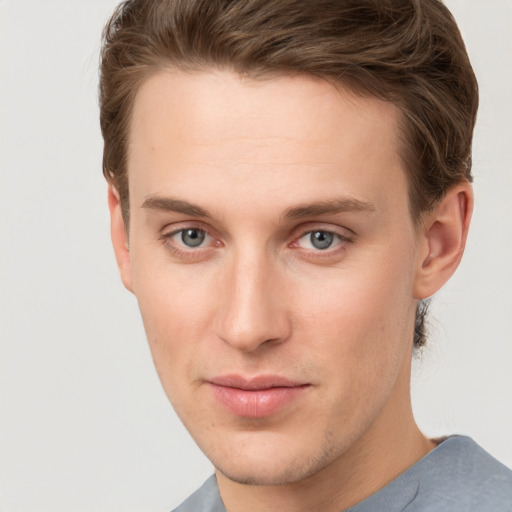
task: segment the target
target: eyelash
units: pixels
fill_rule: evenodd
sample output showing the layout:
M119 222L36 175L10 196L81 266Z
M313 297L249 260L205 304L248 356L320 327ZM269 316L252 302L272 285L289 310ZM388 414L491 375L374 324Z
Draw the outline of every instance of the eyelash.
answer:
M202 246L196 248L181 246L173 243L172 238L177 235L182 234L188 230L194 230L203 233L208 237L210 237L215 241L215 236L210 233L207 229L192 224L176 229L171 232L162 234L162 241L166 248L178 257L187 258L201 258L206 250L213 248L220 247L223 245L220 241L215 242L214 247Z
M203 227L200 227L192 224L184 226L162 235L162 241L166 248L178 257L190 259L201 259L206 251L225 245L219 240L215 241L216 237ZM352 237L340 233L332 230L317 227L302 230L298 236L294 236L293 241L287 246L293 249L300 249L299 241L308 235L310 236L316 232L332 235L337 241L334 246L334 248L328 247L324 250L320 249L309 249L303 248L303 251L311 258L327 258L338 254L340 251L345 249L344 245L353 242ZM193 230L201 232L207 237L211 237L215 242L213 246L199 246L196 248L181 246L172 242L172 238L188 230Z
M309 235L310 239L314 233L321 233L325 234L332 235L334 240L333 242L334 246L332 247L330 246L322 250L318 248L309 249L303 248L303 250L307 251L312 254L320 256L325 255L331 255L335 252L337 252L336 249L340 245L344 243L349 243L353 240L351 238L345 235L338 232L326 229L317 228L315 229L309 229L305 231L290 244L291 247L295 247L300 248L299 241Z

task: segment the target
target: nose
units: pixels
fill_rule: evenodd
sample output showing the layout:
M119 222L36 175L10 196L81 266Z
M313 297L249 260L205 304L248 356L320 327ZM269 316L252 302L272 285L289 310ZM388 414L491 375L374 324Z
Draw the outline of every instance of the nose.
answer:
M222 288L226 291L220 301L220 306L217 312L217 335L226 343L240 351L249 353L255 351L263 345L268 346L284 342L289 337L291 330L291 321L286 305L286 290L276 265L268 257L252 255L235 257L223 275L224 282Z

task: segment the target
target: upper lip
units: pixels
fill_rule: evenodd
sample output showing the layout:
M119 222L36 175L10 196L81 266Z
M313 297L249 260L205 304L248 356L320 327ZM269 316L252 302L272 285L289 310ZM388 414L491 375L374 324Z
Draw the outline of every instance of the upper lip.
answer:
M267 389L279 387L298 387L307 385L307 383L292 380L282 376L276 375L262 375L249 377L233 374L219 376L209 379L209 382L215 385L240 389L250 391Z

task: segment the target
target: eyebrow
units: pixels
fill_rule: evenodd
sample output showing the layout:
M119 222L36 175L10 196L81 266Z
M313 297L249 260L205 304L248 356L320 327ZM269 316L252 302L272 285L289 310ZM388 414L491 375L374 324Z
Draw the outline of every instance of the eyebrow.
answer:
M328 214L342 213L347 212L370 212L375 211L375 207L370 203L361 201L354 198L340 198L302 205L288 209L284 214L285 218L294 219L300 219L306 217Z
M210 218L212 217L208 211L198 206L188 202L170 197L150 196L143 201L142 208L155 210L170 211L180 213L197 217Z
M285 211L283 217L289 219L300 219L319 215L349 212L368 212L375 211L375 207L370 203L361 201L354 198L338 198L329 200L305 204L290 208ZM190 202L170 197L151 195L143 201L142 208L155 210L170 211L196 217L209 218L213 218L213 215L203 208Z

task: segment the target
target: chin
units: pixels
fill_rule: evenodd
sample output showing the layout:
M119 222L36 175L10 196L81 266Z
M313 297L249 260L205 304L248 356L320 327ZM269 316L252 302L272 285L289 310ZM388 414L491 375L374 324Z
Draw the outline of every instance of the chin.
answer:
M300 447L292 446L261 445L255 444L252 451L246 446L231 446L226 452L213 454L206 453L217 470L230 480L245 485L255 485L268 486L292 484L311 477L333 462L335 455L333 448L327 444L314 446L310 439Z
M233 472L225 471L221 468L215 468L231 481L244 485L265 486L276 486L290 484L303 480L304 477L296 474L295 468L283 473L279 473L273 474L276 472L269 473L269 471L260 471L258 472L253 469L243 472L238 468Z

